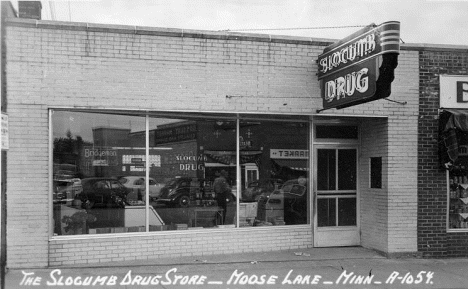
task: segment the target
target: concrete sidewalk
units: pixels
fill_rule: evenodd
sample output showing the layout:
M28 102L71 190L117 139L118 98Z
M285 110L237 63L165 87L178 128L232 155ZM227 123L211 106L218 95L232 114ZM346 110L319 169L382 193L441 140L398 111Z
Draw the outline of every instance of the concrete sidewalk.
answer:
M105 264L52 268L9 270L6 277L6 288L60 288L64 287L71 288L187 288L301 288L306 287L325 288L468 288L468 259L421 259L415 258L389 259L372 250L356 247L341 247L339 248L316 248L253 253L195 256L128 262L117 262Z

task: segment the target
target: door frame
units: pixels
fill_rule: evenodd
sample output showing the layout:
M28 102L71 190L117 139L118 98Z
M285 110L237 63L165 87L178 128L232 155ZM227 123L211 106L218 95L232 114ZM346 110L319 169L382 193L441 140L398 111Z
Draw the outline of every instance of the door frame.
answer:
M348 123L344 124L339 121L325 122L320 121L313 124L312 135L312 181L312 206L313 210L312 214L313 236L313 241L314 247L350 246L360 245L360 187L359 188L360 180L359 164L360 162L360 133L358 133L358 139L319 139L315 138L315 125L356 125L358 128L358 132L360 132L359 127L358 123ZM328 227L318 227L317 210L318 199L317 184L317 149L356 149L356 226ZM336 196L336 194L332 194L329 196ZM338 233L341 237L337 238Z

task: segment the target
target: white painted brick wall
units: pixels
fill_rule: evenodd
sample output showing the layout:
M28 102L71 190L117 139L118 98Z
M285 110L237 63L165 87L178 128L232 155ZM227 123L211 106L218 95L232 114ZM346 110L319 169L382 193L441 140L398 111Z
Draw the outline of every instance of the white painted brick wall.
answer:
M379 102L383 104L384 109L375 110L376 114L386 113L385 107L388 107L387 114L389 115L387 128L388 132L387 157L384 161L387 165L387 186L385 190L363 190L361 205L370 205L374 209L381 206L383 210L376 211L370 209L375 216L375 220L369 215L362 215L363 221L362 228L364 245L389 253L400 252L417 252L417 187L415 183L417 179L417 125L419 68L417 52L402 51L399 57L399 64L395 73L395 79L392 85L392 94L389 99L409 102L405 105L388 102L381 100L358 107L377 106ZM368 200L367 197L372 197L377 192L379 200ZM370 146L363 141L363 154L366 147ZM364 178L368 177L369 173L367 168ZM374 220L379 226L372 225ZM360 163L369 161L364 159ZM386 200L385 205L380 202Z
M152 234L136 237L85 239L54 239L49 243L49 200L48 107L71 107L109 109L218 111L235 112L312 114L322 106L316 72L315 60L324 47L305 44L291 44L262 41L252 41L129 34L83 31L38 28L34 25L30 27L9 26L7 44L7 68L8 110L10 118L10 145L8 163L8 267L37 267L110 261L143 259L179 255L214 254L223 252L223 248L212 243L213 235L181 233L176 235ZM367 204L388 210L387 242L380 237L371 237L378 233L378 225L371 225L371 218L363 219L365 243L374 248L393 251L412 251L416 246L416 217L413 213L416 209L416 125L418 86L417 53L402 51L391 98L400 101L408 101L408 105L401 105L382 100L338 111L323 112L329 114L388 115L388 189L376 199L360 200ZM220 241L229 243L230 252L263 251L310 247L312 243L312 229L306 226L294 228L277 228L266 230L219 232ZM387 220L381 212L374 212L378 216L377 224L387 225ZM362 195L373 197L369 190ZM406 219L398 219L405 212ZM15 20L24 23L32 23L25 20Z
M363 247L372 248L386 253L388 249L388 204L387 200L388 196L388 181L387 177L388 169L388 148L387 143L388 137L387 126L387 118L378 118L376 119L367 119L363 121L361 128L361 143L359 169L360 179L360 204L361 234L361 243ZM370 188L370 157L382 157L382 189Z

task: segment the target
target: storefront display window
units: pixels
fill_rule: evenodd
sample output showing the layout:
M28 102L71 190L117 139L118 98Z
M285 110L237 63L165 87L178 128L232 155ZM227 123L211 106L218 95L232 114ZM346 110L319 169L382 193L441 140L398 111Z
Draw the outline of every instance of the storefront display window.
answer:
M449 229L468 229L468 170L463 170L455 170L448 172L449 186Z
M439 119L439 135L440 139L439 146L439 157L441 164L447 171L447 183L448 225L448 229L459 230L468 230L468 129L467 114L465 110L447 109L443 109Z
M52 112L53 150L53 191L54 235L68 235L180 230L307 224L309 219L309 125L307 121L273 121L262 119L248 119L227 116L164 114L104 113L57 110Z
M92 234L142 231L145 225L145 215L146 215L144 182L139 181L146 176L142 164L145 159L145 151L144 142L133 136L138 132L145 129L145 118L137 116L125 116L121 115L88 113L68 111L53 111L52 118L53 142L53 192L54 234L59 235Z

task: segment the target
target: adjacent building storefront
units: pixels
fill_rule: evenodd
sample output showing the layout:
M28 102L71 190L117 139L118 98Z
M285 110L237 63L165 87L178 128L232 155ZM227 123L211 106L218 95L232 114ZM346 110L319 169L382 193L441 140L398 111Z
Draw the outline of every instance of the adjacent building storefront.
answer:
M153 259L162 257L277 250L329 246L361 246L379 251L390 256L433 251L424 246L421 178L424 168L421 162L421 135L420 68L421 49L408 45L384 54L372 49L382 43L377 37L387 31L370 28L351 37L351 45L365 42L370 59L349 67L331 66L332 74L320 73L320 56L332 50L337 43L331 40L275 36L46 21L9 18L7 22L6 53L9 136L8 164L8 266L12 268L56 266ZM446 235L455 238L464 225L459 221L460 228L448 228ZM359 98L359 105L353 105L346 99ZM373 89L373 95L353 96ZM442 191L448 201L447 184Z
M468 84L468 51L466 47L433 47L420 47L421 81L421 96L419 128L419 166L418 189L419 204L418 213L418 249L423 256L438 257L468 256L467 199L467 163L466 138L468 118L467 94Z

